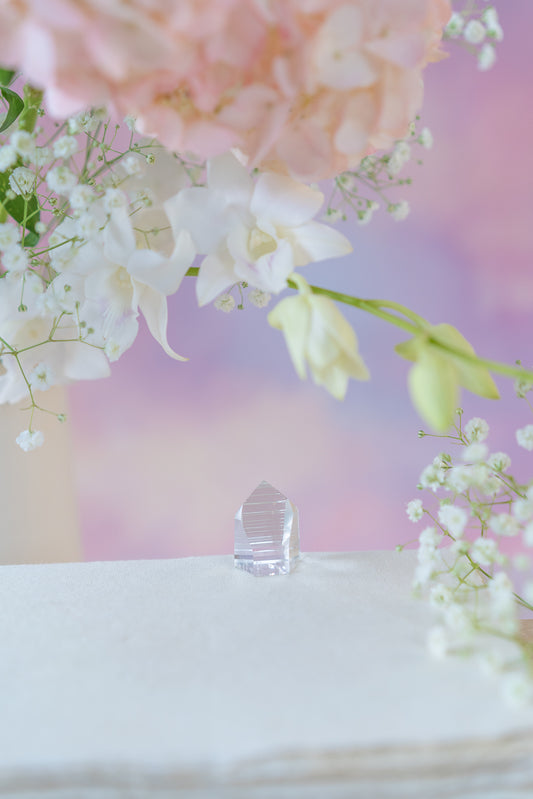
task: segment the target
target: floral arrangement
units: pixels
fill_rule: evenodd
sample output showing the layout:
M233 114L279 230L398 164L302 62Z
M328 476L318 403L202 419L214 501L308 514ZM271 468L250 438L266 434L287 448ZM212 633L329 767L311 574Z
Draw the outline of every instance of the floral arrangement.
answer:
M109 375L110 367L134 342L141 314L153 336L172 359L183 360L167 340L168 299L188 276L196 279L197 302L229 311L247 301L261 309L287 288L298 293L283 298L268 314L269 324L283 332L296 371L303 379L309 369L314 381L342 400L350 378L365 380L369 377L355 333L334 302L349 304L399 327L411 337L396 348L401 356L414 362L408 379L412 398L422 417L438 431L448 428L459 400L459 386L489 398L499 396L490 371L529 380L532 372L478 357L470 343L450 324L434 324L394 301L370 300L309 285L299 270L307 264L349 254L352 244L333 224L352 214L358 224L367 224L381 204L398 222L409 214L408 200L390 201L388 191L411 182L399 176L415 150L432 147L431 131L417 125L426 64L444 57L443 38L461 43L475 54L480 69L489 69L496 57L495 44L503 37L495 9L485 3L469 2L454 12L447 0L269 0L134 0L128 3L76 0L5 0L0 6L0 93L5 110L0 125L0 403L26 401L30 420L16 441L26 452L44 443L34 419L36 411L52 412L63 422L66 414L44 408L35 397L50 386ZM329 202L315 181L329 181Z
M520 620L533 611L533 587L530 550L533 545L533 479L526 483L520 482L511 474L511 458L506 452L490 452L488 445L489 425L484 419L475 416L463 425L462 412L459 408L453 432L443 437L461 449L460 459L446 452L440 452L421 474L419 489L434 495L433 501L414 499L407 504L407 515L412 522L430 521L420 534L414 583L415 592L428 600L439 617L439 624L431 629L428 638L428 649L436 659L452 655L475 655L486 672L500 676L503 695L510 705L520 706L533 702L533 642ZM527 424L516 431L516 444L529 452L533 452L533 424ZM533 389L533 382L517 381L515 392L533 408L527 396ZM420 430L420 437L429 435Z

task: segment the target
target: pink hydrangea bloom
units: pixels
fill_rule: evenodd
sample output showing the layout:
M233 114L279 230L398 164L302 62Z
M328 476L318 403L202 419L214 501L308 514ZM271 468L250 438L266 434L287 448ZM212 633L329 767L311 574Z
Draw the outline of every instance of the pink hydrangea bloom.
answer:
M3 62L18 66L35 83L45 87L49 111L62 117L91 105L108 104L119 113L136 116L140 130L158 137L167 147L210 157L237 146L248 159L249 166L267 167L309 181L329 177L356 165L366 155L404 135L422 100L422 70L429 61L439 59L441 33L451 14L449 0L178 0L46 0L0 0L0 44Z

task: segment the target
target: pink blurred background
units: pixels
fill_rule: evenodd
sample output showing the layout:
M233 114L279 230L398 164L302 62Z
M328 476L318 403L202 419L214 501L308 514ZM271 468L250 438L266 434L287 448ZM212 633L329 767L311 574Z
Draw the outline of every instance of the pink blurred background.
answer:
M196 306L192 279L170 302L170 342L191 360L183 365L169 360L144 330L133 348L116 364L111 379L74 386L70 393L77 484L85 559L127 559L225 553L233 551L233 513L263 478L287 494L300 508L302 549L309 551L388 549L413 537L415 530L404 514L405 502L415 496L420 471L444 445L436 439L417 439L421 423L411 405L406 388L408 365L394 354L392 347L404 337L400 331L360 312L343 309L358 333L361 352L373 375L369 384L352 383L343 405L295 375L281 334L268 326L265 311L250 306L229 315ZM350 257L305 268L310 282L363 296L399 300L436 323L446 321L457 326L482 355L510 362L518 358L533 366L531 310L533 303L533 182L530 30L533 25L533 4L528 0L516 0L498 7L505 34L495 69L480 73L473 58L453 47L451 59L428 68L422 121L434 132L435 148L424 155L424 167L410 165L405 172L415 180L403 193L413 210L406 222L396 223L382 211L370 226L360 228L351 219L340 228L353 240L354 252ZM531 477L533 458L514 444L514 429L533 421L524 401L515 399L511 380L496 378L503 398L498 403L463 394L464 416L481 415L491 424L490 448L507 450L523 475Z

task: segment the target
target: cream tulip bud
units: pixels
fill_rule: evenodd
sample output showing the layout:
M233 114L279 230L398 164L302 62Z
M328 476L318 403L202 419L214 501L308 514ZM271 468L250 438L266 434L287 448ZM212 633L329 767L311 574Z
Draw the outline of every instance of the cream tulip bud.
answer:
M358 352L358 344L355 332L334 303L326 297L313 294L301 276L292 275L291 279L296 279L301 292L297 295L285 298L269 313L268 320L271 325L283 332L289 352L296 370L301 379L306 379L308 365L315 383L323 386L336 398L340 400L344 399L350 377L361 380L369 380L369 372Z

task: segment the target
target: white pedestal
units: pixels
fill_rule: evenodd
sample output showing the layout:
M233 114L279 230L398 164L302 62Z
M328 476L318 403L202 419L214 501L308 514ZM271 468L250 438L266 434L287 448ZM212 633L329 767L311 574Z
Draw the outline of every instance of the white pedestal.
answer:
M1 709L0 716L0 796L105 799L124 797L218 799L308 799L414 799L509 799L533 793L533 711L510 712L473 662L433 662L427 657L424 643L430 615L425 605L411 598L412 553L366 552L349 554L306 555L291 576L260 579L234 569L230 557L189 558L184 560L1 567L0 572Z

